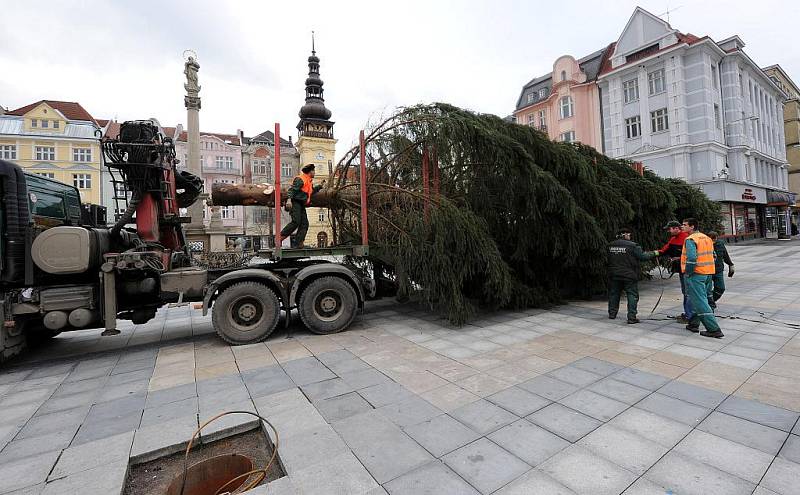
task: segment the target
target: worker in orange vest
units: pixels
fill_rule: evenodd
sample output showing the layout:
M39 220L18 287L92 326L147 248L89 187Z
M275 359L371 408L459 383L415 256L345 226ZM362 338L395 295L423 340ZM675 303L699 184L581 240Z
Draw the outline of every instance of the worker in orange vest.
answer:
M324 184L315 186L313 184L313 180L315 173L315 164L308 164L301 169L301 173L294 180L288 191L288 197L285 203L285 209L290 212L291 222L284 227L281 231L281 238L283 239L290 236L296 229L297 232L294 239L291 243L291 248L303 248L305 239L309 226L306 208L310 205L311 201L312 195L320 190Z
M706 329L700 332L701 336L719 338L724 336L711 308L708 303L707 295L711 290L712 278L715 272L715 256L713 242L709 237L699 231L699 222L693 218L687 218L682 221L682 229L688 236L684 242L681 258L681 271L684 275L686 290L694 314L685 329L697 333L701 322Z

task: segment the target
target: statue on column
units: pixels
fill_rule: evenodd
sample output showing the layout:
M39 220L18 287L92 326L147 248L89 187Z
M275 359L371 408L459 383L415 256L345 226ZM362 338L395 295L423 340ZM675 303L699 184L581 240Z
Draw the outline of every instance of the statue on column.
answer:
M197 94L201 88L198 83L198 73L200 66L193 56L189 56L185 64L184 74L186 75L187 81L184 86L187 92Z

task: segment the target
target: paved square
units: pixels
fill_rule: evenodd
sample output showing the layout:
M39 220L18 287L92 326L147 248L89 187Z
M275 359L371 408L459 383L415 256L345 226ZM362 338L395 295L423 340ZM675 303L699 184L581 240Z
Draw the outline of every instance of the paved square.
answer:
M66 332L0 371L0 494L85 493L119 494L129 465L183 448L198 424L225 410L259 411L279 430L280 456L288 476L252 492L256 494L549 494L797 494L800 475L800 286L786 280L800 276L800 269L785 259L800 256L800 244L763 241L728 246L738 269L717 309L725 339L704 339L664 316L680 313L681 297L676 280L641 282L641 308L651 307L665 289L656 315L641 313L639 326L607 319L604 300L580 301L546 310L534 309L483 314L459 329L423 309L389 300L371 301L346 333L324 336L311 334L296 323L259 344L230 347L215 337L209 317L187 307L165 308L147 325L122 324L120 336L100 337L97 330ZM209 441L261 425L249 415L225 416L204 429L200 441Z

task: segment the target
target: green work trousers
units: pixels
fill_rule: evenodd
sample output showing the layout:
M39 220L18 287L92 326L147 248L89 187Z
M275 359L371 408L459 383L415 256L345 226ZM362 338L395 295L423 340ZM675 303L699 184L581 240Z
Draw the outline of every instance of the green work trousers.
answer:
M621 294L624 290L627 300L627 318L630 320L637 318L637 311L639 296L637 280L609 279L609 295L608 310L609 316L616 317L619 309Z
M284 227L281 231L281 238L285 238L291 235L295 230L297 231L293 242L291 243L291 247L295 248L303 244L309 227L309 224L306 209L304 202L300 201L292 200L292 207L290 211L291 222Z
M712 280L712 275L707 275L694 274L685 277L686 292L693 311L693 315L688 325L697 328L701 322L708 332L720 331L720 327L708 302L708 295L711 290Z
M713 301L716 301L720 299L725 291L725 274L724 270L720 270L714 274L712 280L713 284L712 297Z

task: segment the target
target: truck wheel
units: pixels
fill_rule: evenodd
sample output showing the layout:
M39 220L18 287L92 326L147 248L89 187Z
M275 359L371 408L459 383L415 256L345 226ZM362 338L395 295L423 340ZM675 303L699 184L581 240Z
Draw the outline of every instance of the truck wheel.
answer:
M242 282L226 288L216 299L212 308L212 320L216 333L225 341L234 345L255 343L261 341L270 335L277 325L279 318L280 303L276 294L265 285L255 282Z
M350 284L338 277L324 277L313 281L302 292L298 306L298 311L302 320L308 329L317 334L330 334L339 332L347 328L355 317L358 302L356 292Z

